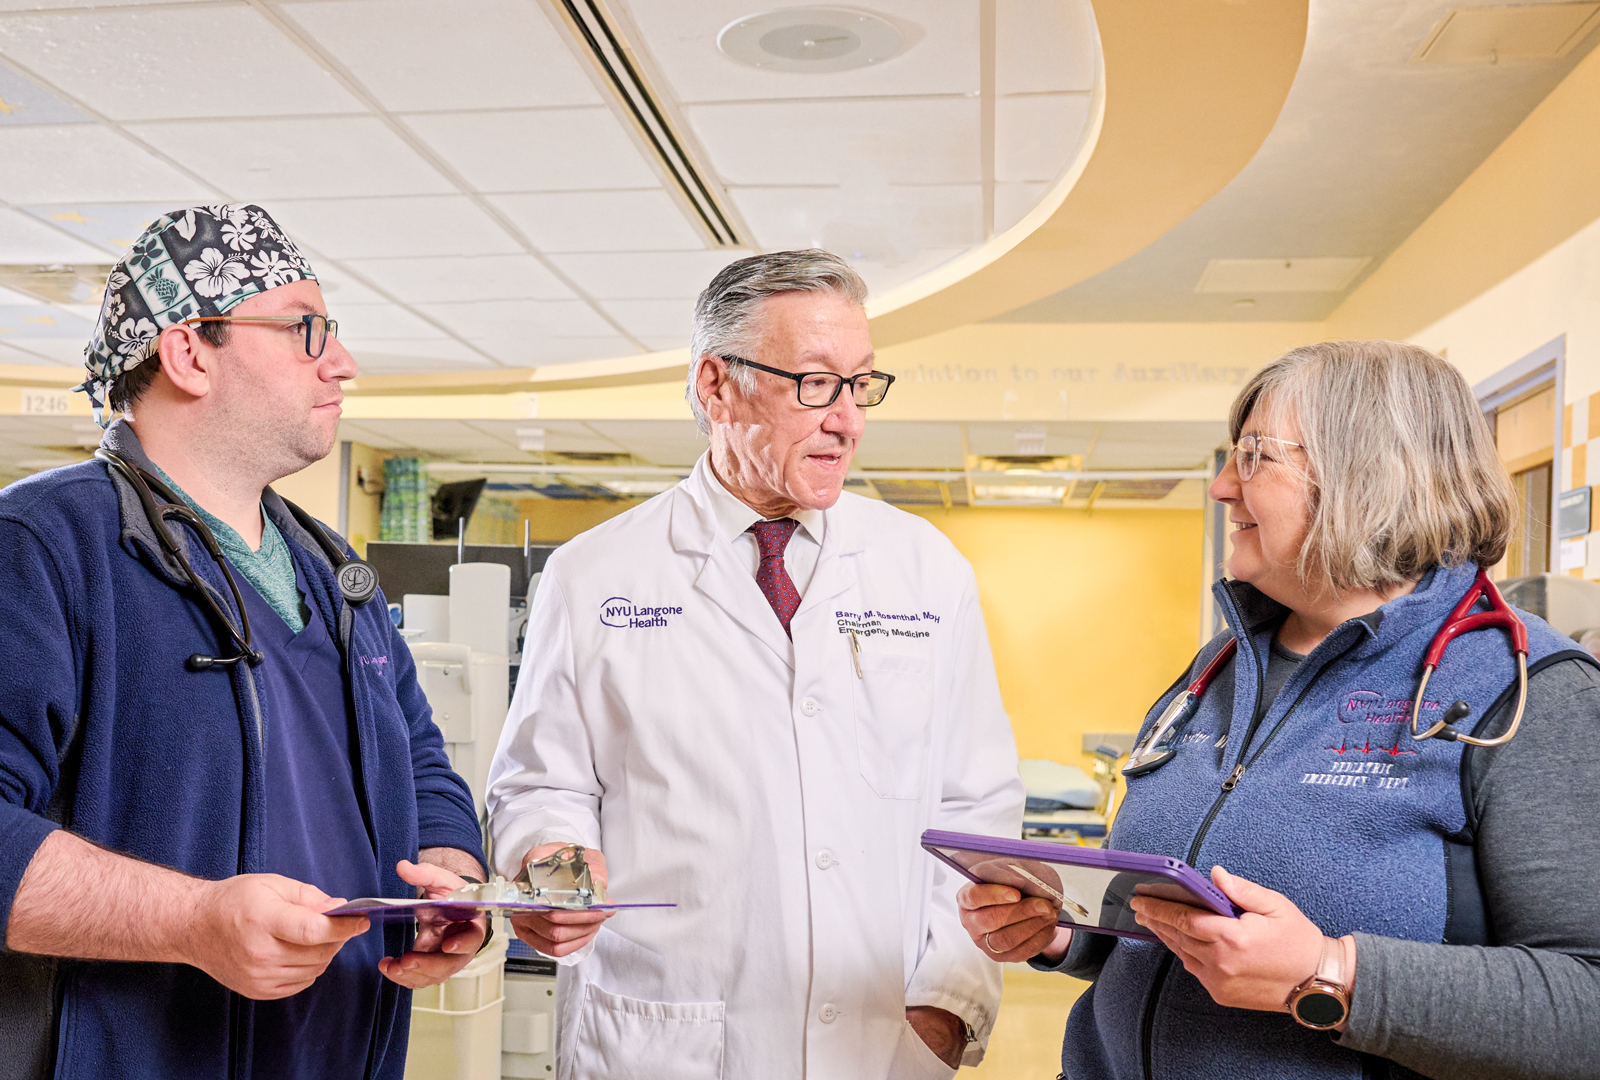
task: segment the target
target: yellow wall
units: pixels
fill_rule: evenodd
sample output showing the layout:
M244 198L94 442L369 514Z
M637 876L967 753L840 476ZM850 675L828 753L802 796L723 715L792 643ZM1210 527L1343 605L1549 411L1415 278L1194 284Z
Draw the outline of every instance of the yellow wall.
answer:
M1089 768L1093 760L1082 753L1082 733L1136 730L1152 702L1179 675L1195 654L1201 582L1202 511L1098 510L1091 515L1058 509L957 508L915 511L939 528L974 566L1003 698L1023 758L1044 757Z
M295 503L314 517L331 526L336 526L339 518L340 456L337 445L332 453L297 473L282 478L271 485L272 489L282 497Z

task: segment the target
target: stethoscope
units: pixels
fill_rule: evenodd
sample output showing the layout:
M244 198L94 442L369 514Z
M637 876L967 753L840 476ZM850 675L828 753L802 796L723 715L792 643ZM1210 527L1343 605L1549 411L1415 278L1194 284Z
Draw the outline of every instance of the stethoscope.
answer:
M1507 743L1516 734L1524 712L1528 685L1527 663L1528 643L1526 627L1481 568L1475 581L1430 642L1412 704L1410 731L1415 741L1437 738L1489 748ZM1471 713L1471 706L1463 700L1454 701L1426 731L1418 730L1424 692L1449 643L1461 634L1492 627L1504 629L1509 635L1518 666L1518 699L1512 722L1504 734L1492 739L1481 739L1457 731L1452 724ZM1176 753L1170 737L1195 714L1202 696L1216 676L1238 652L1237 638L1231 638L1205 667L1197 678L1164 709L1150 733L1137 742L1122 770L1124 777L1137 777L1150 772L1169 761ZM1486 600L1491 610L1470 613L1480 600Z
M214 535L199 515L163 482L119 454L101 447L95 451L95 457L105 462L131 484L165 552L180 566L211 616L224 628L236 652L230 656L189 655L184 665L192 672L247 662L253 667L263 662L265 654L254 648L248 615L239 590ZM283 501L293 517L318 543L334 565L341 594L347 603L358 608L373 598L379 586L376 570L364 560L348 556L316 519L288 500ZM237 624L196 574L184 552L165 526L167 521L177 521L199 537L229 587L238 616Z

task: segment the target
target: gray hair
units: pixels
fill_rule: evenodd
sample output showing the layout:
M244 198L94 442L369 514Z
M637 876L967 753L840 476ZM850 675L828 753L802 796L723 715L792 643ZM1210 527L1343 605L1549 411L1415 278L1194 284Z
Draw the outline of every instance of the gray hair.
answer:
M738 356L753 360L763 329L763 302L773 296L797 292L823 292L835 294L860 306L866 301L867 286L858 274L841 258L820 248L766 253L738 260L723 268L700 295L695 306L686 397L701 433L709 435L710 423L696 392L697 373L706 356ZM729 367L731 380L746 395L754 388L755 372L740 364Z
M1515 493L1483 414L1462 374L1439 356L1419 347L1389 340L1326 342L1293 349L1255 374L1233 403L1229 420L1230 437L1236 444L1252 411L1267 434L1284 418L1293 419L1306 450L1308 536L1295 566L1301 583L1314 596L1324 589L1383 589L1417 579L1433 566L1471 562L1488 569L1504 556L1518 515Z

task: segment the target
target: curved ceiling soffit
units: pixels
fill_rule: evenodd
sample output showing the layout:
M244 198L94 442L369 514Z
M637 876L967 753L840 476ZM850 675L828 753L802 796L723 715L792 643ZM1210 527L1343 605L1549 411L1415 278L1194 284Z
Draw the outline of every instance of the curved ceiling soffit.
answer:
M1013 228L933 271L868 301L874 342L881 349L1002 314L1084 280L1145 248L1220 191L1251 160L1276 122L1299 67L1305 41L1308 0L1210 0L1156 5L1140 0L1092 0L1100 45L1094 109L1076 156L1039 204ZM681 381L689 359L686 348L644 355L543 367L474 372L363 376L346 388L357 394L433 394L549 391Z

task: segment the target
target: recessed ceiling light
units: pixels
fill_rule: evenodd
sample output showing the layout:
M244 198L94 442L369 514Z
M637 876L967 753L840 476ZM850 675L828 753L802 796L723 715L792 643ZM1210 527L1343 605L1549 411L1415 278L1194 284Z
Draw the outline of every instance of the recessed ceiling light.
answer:
M885 18L870 12L849 8L818 6L790 8L746 16L727 25L718 35L718 47L731 58L746 65L769 71L825 73L845 71L881 63L900 53L905 41L899 29Z

